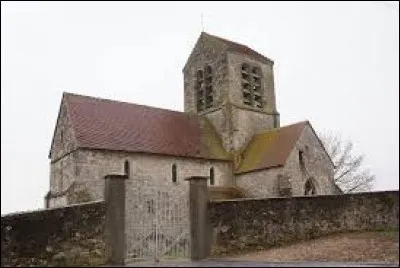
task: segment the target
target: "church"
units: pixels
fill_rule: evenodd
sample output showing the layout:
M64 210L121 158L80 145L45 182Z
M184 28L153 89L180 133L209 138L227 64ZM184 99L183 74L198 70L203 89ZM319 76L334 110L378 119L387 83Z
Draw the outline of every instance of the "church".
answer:
M142 179L155 180L172 185L187 184L186 178L192 176L207 176L212 199L251 198L268 198L298 196L339 194L340 191L334 182L334 165L309 121L281 126L277 108L274 82L273 61L244 45L202 32L183 69L184 89L184 112L174 111L141 105L63 92L62 98L49 154L50 164L50 188L45 198L45 208L56 207L104 199L104 176L111 174L126 174L129 180Z

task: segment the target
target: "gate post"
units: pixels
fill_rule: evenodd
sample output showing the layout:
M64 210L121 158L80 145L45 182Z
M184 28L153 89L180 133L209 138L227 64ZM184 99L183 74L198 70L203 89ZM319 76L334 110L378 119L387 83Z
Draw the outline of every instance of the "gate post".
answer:
M106 257L107 263L112 264L120 265L124 264L126 255L125 240L125 180L129 177L126 175L120 175L114 174L104 176L105 182L105 193L104 195L106 207L105 230L105 237Z
M190 254L192 260L198 260L206 258L209 256L212 242L211 235L211 227L209 219L208 210L209 192L207 184L208 177L193 176L185 179L189 181L189 214L190 226L191 248Z

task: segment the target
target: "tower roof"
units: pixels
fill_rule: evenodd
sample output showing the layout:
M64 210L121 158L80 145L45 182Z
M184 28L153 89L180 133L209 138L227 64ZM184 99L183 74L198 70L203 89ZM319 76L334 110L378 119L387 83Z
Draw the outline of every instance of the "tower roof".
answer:
M245 45L234 42L227 39L222 38L205 32L202 32L200 38L205 37L214 39L219 41L222 42L228 46L227 50L230 51L239 53L244 54L262 62L273 64L273 60L272 60L252 49Z

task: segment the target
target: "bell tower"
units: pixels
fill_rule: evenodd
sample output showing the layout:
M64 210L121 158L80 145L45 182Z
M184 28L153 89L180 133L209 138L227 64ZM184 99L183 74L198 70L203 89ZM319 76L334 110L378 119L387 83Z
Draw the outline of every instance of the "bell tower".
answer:
M186 113L193 113L206 116L212 122L222 139L224 148L230 152L240 152L257 132L280 127L278 111L277 113L274 86L273 61L260 54L246 46L202 32L183 69L184 79L184 108Z

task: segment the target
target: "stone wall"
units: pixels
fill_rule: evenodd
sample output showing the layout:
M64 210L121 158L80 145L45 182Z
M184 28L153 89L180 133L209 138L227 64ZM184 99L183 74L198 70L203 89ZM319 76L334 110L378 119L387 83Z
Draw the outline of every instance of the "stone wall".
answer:
M229 52L227 44L213 37L206 35L202 35L198 40L183 70L184 78L184 111L188 113L197 113L201 115L205 115L210 119L218 133L222 139L224 148L228 151L238 151L244 147L254 134L256 132L261 129L271 129L275 126L279 126L279 116L277 114L274 85L273 62L266 63L252 58L245 54ZM244 63L259 67L261 71L261 84L263 93L262 99L264 104L263 108L256 108L243 104L242 77L241 70L243 62ZM201 69L206 65L211 66L213 75L212 81L214 102L213 107L199 113L197 112L195 83L196 79L196 72Z
M64 156L76 149L77 147L76 141L74 137L72 125L68 115L68 107L65 100L65 94L63 96L58 116L50 151L50 156L52 163L57 161Z
M85 185L90 191L92 200L96 200L103 199L104 189L104 176L111 174L124 174L124 163L128 160L130 173L129 178L155 180L155 183L172 183L172 166L176 164L177 180L176 184L188 184L183 179L195 175L209 176L211 167L214 167L215 177L215 184L220 185L231 184L231 165L229 162L187 158L146 154L108 152L104 151L83 150L79 150L79 156L77 161L78 173L77 181Z
M73 189L73 193L67 193L68 198L58 201L50 201L50 208L54 205L67 205L60 201L68 200L68 204L79 203L83 201L76 197L76 192L85 193L87 196L83 202L102 200L104 199L104 177L109 174L124 174L124 165L125 161L129 161L130 178L145 178L155 180L159 183L165 183L172 182L172 165L176 164L177 176L177 184L185 183L184 178L195 175L210 176L210 167L214 167L215 181L216 185L232 185L232 167L230 162L226 161L221 161L179 157L139 153L129 153L94 150L88 150L80 149L70 154L73 158L74 164L70 165L71 169L67 168L65 172L73 171L73 181L77 185ZM52 181L56 181L60 179L58 174L53 174ZM68 180L68 185L72 180Z
M333 178L333 165L329 158L325 152L317 137L310 126L307 126L301 135L296 145L293 149L288 158L284 167L273 168L245 173L236 175L236 185L246 191L246 197L261 198L280 197L279 184L279 177L282 176L289 179L292 196L303 196L306 180L312 177L315 184L317 195L329 195L337 193ZM299 150L303 151L303 157L305 164L305 172L303 172L299 162Z
M215 40L211 40L207 37L204 36L198 40L187 62L183 71L184 79L184 112L197 114L196 96L196 92L194 88L196 75L196 71L204 69L205 65L209 65L212 69L213 76L212 83L214 95L214 107L219 107L226 98L225 96L228 91L228 77L227 60L225 50L227 45Z
M233 201L214 201L209 203L209 212L213 233L213 246L212 255L241 252L268 248L285 244L298 240L304 240L340 232L388 229L398 229L399 219L399 191L387 191L385 192L377 192L353 194L305 197L258 199L245 199Z
M100 265L105 263L105 245L104 230L106 207L104 202L94 202L85 204L61 208L6 215L1 217L1 266L58 266L62 265L73 266L93 266Z

